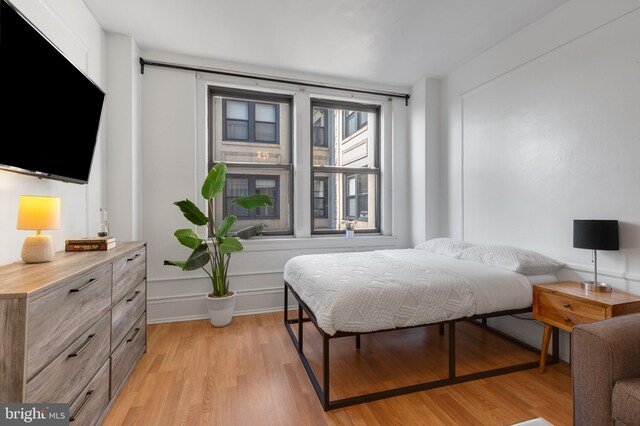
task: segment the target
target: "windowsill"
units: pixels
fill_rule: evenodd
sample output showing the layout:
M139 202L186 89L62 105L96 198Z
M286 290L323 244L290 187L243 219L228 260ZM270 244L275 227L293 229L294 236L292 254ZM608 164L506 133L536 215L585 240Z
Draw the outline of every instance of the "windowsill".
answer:
M357 235L352 238L347 238L342 235L315 235L305 238L294 238L289 236L283 237L261 237L242 241L244 247L244 251L259 251L313 249L352 249L354 250L366 248L375 249L389 249L396 248L397 244L397 238L393 236L373 235Z

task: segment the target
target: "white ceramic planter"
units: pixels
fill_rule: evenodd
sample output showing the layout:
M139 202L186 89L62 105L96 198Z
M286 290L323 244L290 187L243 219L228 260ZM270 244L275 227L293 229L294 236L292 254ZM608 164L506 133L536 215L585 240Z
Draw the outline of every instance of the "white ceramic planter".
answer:
M346 230L346 235L345 233L346 238L353 238L355 234L355 231L353 230Z
M207 308L212 326L219 327L223 327L227 325L231 322L232 316L234 309L236 296L235 292L229 291L227 296L215 297L208 295L206 297Z

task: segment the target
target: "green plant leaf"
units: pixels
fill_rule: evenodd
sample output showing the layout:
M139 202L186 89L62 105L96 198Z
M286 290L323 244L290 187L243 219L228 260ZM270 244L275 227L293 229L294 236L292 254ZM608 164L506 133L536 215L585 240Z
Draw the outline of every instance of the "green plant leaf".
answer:
M222 223L219 227L216 233L216 236L220 238L225 237L230 229L232 228L238 218L234 215L229 215L224 219Z
M201 244L194 250L190 256L186 261L183 270L195 270L204 267L208 263L210 259L210 255L206 244Z
M218 163L211 169L208 175L203 184L201 192L202 196L207 200L209 200L213 198L221 192L224 186L226 179L226 163Z
M165 267L167 265L175 266L179 267L184 270L186 263L185 261L177 261L165 260L164 263Z
M191 200L186 199L184 200L175 202L174 205L178 206L184 215L186 219L195 225L201 226L208 224L208 218Z
M244 250L242 244L238 239L234 237L229 236L222 238L222 243L219 245L218 250L220 254L227 254Z
M268 195L262 194L256 194L244 197L240 197L233 200L232 203L236 204L243 208L247 209L251 209L268 206L273 206L272 200Z
M192 249L194 249L201 245L204 240L200 238L198 234L191 229L180 229L176 230L174 234L175 236L181 244Z
M258 224L252 226L241 229L235 232L234 235L235 237L246 240L256 236L260 236L266 227L266 225L262 224Z

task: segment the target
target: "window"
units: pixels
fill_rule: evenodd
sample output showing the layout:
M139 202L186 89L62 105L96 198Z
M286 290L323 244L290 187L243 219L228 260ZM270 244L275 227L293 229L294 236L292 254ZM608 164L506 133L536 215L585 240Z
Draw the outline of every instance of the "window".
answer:
M275 144L279 143L278 134L278 105L271 103L263 103L230 99L223 99L224 119L224 140L231 141L242 141L258 143L270 143Z
M314 199L313 203L314 213L314 218L328 218L328 177L316 177L314 180L313 195Z
M361 174L357 175L345 175L345 201L346 217L366 221L368 218L368 182L369 176Z
M267 225L264 235L289 235L293 233L292 212L292 199L293 189L291 155L292 149L291 137L292 119L291 97L277 94L214 87L210 89L209 103L210 107L209 168L220 162L225 162L227 166L227 180L224 196L219 198L214 206L216 223L220 223L223 217L232 213L238 217L234 230L257 224ZM231 203L232 199L253 194L266 194L273 200L273 207L263 207L253 210L247 210Z
M328 147L328 141L327 122L329 114L327 110L323 109L318 109L314 111L313 122L313 132L312 136L313 140L313 146L322 147Z
M368 115L366 112L358 111L343 111L343 138L346 139L359 130L363 128L367 125L368 121Z
M279 219L279 214L278 210L279 202L279 177L266 175L250 175L228 174L225 188L224 211L228 214L233 214L238 217L238 221L242 220L265 219ZM274 207L262 207L252 210L248 210L231 203L236 198L246 196L250 194L263 194L267 195L273 200Z
M318 100L312 100L312 179L313 183L312 206L313 215L312 233L317 234L343 232L341 221L348 218L357 220L356 232L379 232L379 204L380 182L378 130L379 110L377 106ZM318 128L323 128L326 144L321 146Z

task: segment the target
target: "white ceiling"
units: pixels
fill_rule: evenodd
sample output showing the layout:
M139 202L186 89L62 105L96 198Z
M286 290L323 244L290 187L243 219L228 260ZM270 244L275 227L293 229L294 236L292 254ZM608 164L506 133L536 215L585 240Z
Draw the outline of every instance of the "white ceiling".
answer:
M84 0L104 30L133 36L141 48L158 50L227 61L391 85L408 87L423 76L443 76L502 40L564 4L566 0L251 0Z

